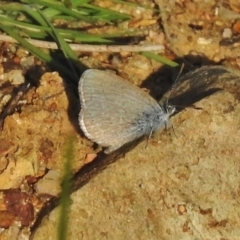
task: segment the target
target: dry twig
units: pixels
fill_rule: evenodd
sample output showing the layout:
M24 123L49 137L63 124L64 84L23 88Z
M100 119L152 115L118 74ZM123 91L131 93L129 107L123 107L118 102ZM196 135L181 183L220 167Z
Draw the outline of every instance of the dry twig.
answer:
M164 46L160 44L156 45L100 45L80 44L69 44L69 45L73 51L92 52L137 52L150 51L154 51L163 52L165 48L164 47ZM58 47L56 43L55 42L51 42L38 40L30 39L26 39L27 41L37 47L49 49L58 49ZM17 43L17 41L13 38L9 36L2 34L0 34L0 41L3 41L13 43Z

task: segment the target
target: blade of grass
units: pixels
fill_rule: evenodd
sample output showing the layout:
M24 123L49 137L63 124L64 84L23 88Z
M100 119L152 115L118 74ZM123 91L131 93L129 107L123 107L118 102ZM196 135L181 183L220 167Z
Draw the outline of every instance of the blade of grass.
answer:
M34 9L31 4L8 3L10 4L4 4L0 6L0 10L3 10L1 17L8 26L12 24L15 28L17 26L23 29L21 33L21 31L18 32L23 36L27 36L28 33L31 38L45 39L43 38L46 37L46 32L50 33L53 31L48 27L44 27L44 23L39 15ZM138 34L138 32L133 33L132 31L124 31L114 35L110 34L105 34L100 36L96 36L89 34L90 38L88 39L86 33L82 33L77 30L74 33L74 30L69 30L72 31L68 33L69 29L61 29L57 28L57 30L61 35L68 34L68 39L70 40L84 42L88 43L93 42L106 43L110 42L114 42L111 38L115 37L119 37L123 35L127 36L130 35L130 36ZM80 11L86 12L83 14L90 14L92 18L96 18L96 22L98 17L104 18L109 20L115 20L121 17L116 15L119 13L106 9L91 5L86 1L78 1L78 5L80 6ZM60 11L48 7L44 7L42 11L44 15L48 20L51 16L55 16L70 18L66 15L57 15ZM59 4L59 1L51 1L47 0L52 4ZM8 17L13 14L11 13L15 13L14 18L17 19L22 19L20 20L15 20L11 17ZM31 0L23 1L26 3L35 2ZM34 38L34 34L37 30L38 32ZM40 26L35 24L36 22L40 23ZM74 0L72 5L76 4ZM66 8L63 4L61 5ZM120 20L124 18L120 18ZM47 2L46 1L41 2Z
M53 26L48 20L36 6L36 9L38 13L43 19L46 22L43 24L46 24L51 28L52 32L51 34L58 45L59 47L62 51L67 61L70 68L73 73L74 79L77 83L79 78L79 77L74 67L72 62L77 62L79 61L76 55L72 50L68 44L66 42L56 30Z
M121 21L125 20L130 19L130 15L118 12L112 10L99 7L92 4L90 4L86 1L82 1L72 2L72 8L67 7L62 3L58 1L43 0L39 0L37 3L39 5L44 6L44 11L46 7L47 8L53 9L56 13L56 10L67 15L67 16L71 16L77 19L85 21L85 22L94 23L97 21L108 21L106 22L121 20ZM35 0L28 0L27 2L30 4L36 4Z
M71 2L72 6L77 7L75 6L80 6L82 4L87 4L91 2L93 0L80 0L82 1L76 0L71 0Z
M69 16L75 17L77 19L87 22L93 23L95 20L91 17L87 17L89 16L84 15L80 12L75 10L75 11L72 10L65 7L61 2L55 1L43 0L39 0L37 3L39 5L40 5L54 9ZM29 3L34 4L36 4L36 2L35 0L29 0Z
M63 3L65 7L70 8L72 7L72 1L70 0L61 0Z
M36 28L36 25L35 25L28 23L14 20L5 16L0 15L1 24L2 23L4 23L8 25L9 26L19 27L20 28L24 30L26 29L28 30L32 30L34 32L40 32L49 31L49 28L43 26L39 26L39 24Z
M152 59L158 62L160 62L164 64L168 65L172 67L175 67L179 65L179 64L164 57L154 53L148 52L141 52L140 54L150 59Z
M81 8L86 8L91 13L92 17L96 19L100 17L101 19L109 22L119 20L123 21L126 20L130 19L130 16L126 14L121 13L108 9L106 9L90 4L85 3L87 4L82 4Z
M21 37L10 28L7 27L1 24L0 25L0 29L1 29L6 33L15 39L19 42L21 46L25 48L34 55L36 56L44 62L45 62L51 65L56 68L56 69L67 77L71 79L72 77L72 72L70 71L63 65L57 61L56 61L49 55L41 51L41 49L39 49L28 42L23 38Z
M46 26L35 25L28 23L16 21L6 17L0 15L0 18L1 24L5 24L5 25L14 27L15 28L19 27L18 33L22 36L39 39L43 39L47 37L49 32L50 34L52 31L50 27ZM105 38L110 37L114 37L114 35L102 35L104 36L98 35L94 35L86 33L83 33L79 31L64 29L56 28L58 33L64 38L71 40L82 42L91 42L110 43L114 41Z
M72 163L74 159L74 154L73 156L74 148L74 139L73 137L69 137L66 144L66 149L64 159L65 157L65 162L63 171L63 175L62 188L60 200L60 213L58 225L58 240L65 240L67 239L68 225L69 219L68 221L69 210L71 202L71 198L70 197L71 193L72 179Z

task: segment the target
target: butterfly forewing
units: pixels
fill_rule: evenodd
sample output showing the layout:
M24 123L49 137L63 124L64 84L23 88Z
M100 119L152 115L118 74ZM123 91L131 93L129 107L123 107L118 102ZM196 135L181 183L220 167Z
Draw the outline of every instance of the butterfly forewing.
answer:
M79 120L83 131L88 138L103 146L113 146L122 145L135 139L143 135L144 130L139 132L139 127L136 121L138 118L142 118L142 113L147 112L161 115L163 112L157 102L141 89L114 74L104 71L92 69L84 72L79 83L79 91L81 103L81 110Z

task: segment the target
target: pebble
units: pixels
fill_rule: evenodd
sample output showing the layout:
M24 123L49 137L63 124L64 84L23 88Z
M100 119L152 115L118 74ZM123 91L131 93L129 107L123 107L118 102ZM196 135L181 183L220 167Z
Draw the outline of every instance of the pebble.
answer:
M232 36L232 30L229 28L224 28L222 35L222 38L226 39L227 38L231 38Z

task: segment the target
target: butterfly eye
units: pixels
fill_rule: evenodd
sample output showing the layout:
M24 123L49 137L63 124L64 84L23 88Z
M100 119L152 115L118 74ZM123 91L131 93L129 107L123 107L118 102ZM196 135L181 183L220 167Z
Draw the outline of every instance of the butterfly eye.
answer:
M175 106L169 105L166 106L166 111L170 116L174 113L176 109Z

